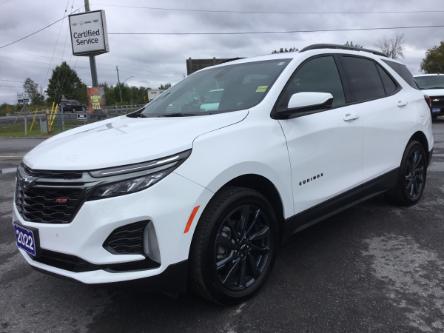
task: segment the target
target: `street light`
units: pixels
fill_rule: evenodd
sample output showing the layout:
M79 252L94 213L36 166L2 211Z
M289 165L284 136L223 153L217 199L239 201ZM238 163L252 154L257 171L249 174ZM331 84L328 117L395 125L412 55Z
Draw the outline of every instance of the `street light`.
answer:
M119 79L119 76L118 67L116 66L118 77L118 82L119 90L120 100L121 104L123 101L122 97L122 93L121 86L125 84L125 82L132 78L134 78L134 76L130 76L127 78L121 83Z
M132 78L134 78L134 76L130 76L124 80L122 84L125 84L125 82Z
M132 78L134 78L134 76L130 75L132 76L130 76L123 81L122 85L124 85L126 81L127 81ZM130 89L130 104L132 104L132 94ZM122 99L121 102L122 104Z

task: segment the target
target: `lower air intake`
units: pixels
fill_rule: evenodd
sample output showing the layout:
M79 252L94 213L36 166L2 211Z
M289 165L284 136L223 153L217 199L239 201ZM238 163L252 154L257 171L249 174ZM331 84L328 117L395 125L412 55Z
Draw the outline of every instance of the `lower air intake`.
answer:
M145 255L144 250L144 232L145 228L149 222L147 221L141 221L131 224L125 225L114 230L108 237L105 241L103 245L104 248L113 254L136 254Z

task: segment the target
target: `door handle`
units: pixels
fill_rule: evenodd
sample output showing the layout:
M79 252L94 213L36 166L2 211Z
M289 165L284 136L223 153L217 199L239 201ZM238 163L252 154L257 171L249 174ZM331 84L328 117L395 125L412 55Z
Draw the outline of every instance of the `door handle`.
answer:
M397 105L399 107L403 107L407 105L409 103L407 102L402 100L398 100Z
M353 121L359 119L359 116L357 114L353 113L346 113L343 118L343 120L349 122L349 121Z

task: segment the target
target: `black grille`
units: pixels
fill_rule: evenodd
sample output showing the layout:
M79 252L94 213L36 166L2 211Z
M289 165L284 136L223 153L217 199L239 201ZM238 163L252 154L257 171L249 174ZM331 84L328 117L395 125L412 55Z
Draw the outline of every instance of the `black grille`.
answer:
M146 221L142 221L126 225L125 225L114 230L108 237L104 242L103 247L113 254L139 254L144 255L144 230L148 222Z
M63 184L63 182L52 183L44 182L39 178L33 177L31 182L28 173L24 176L18 171L15 200L17 209L20 214L26 221L40 223L64 224L71 222L82 204L84 200L84 196L85 192L82 186L73 186L73 183L69 184Z
M64 171L42 170L35 170L31 169L24 165L23 164L23 168L26 173L27 174L34 177L43 178L64 179L78 179L82 177L82 172L78 171Z
M106 270L112 272L119 272L148 269L159 267L159 264L147 258L147 259L131 262L112 264L99 265L93 264L80 258L75 256L52 251L44 249L39 249L37 257L30 257L32 260L58 268L74 272L83 272L97 270Z
M87 271L94 270L94 266L88 262L78 257L61 253L47 250L43 249L39 249L38 257L30 257L34 260L51 266L70 271L77 272L82 272Z
M432 107L440 108L444 108L444 96L436 96L434 97L430 97L431 101Z

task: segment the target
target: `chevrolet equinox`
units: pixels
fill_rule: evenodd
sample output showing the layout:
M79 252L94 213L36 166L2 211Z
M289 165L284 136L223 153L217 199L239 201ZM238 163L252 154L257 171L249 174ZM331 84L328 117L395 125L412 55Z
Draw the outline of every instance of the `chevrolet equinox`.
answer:
M430 107L406 66L373 50L349 48L330 44L316 44L297 52L242 59L204 69L194 73L136 112L69 130L43 142L27 154L18 168L13 213L13 224L19 251L27 262L38 270L92 284L108 283L149 278L187 285L206 299L225 304L240 302L257 292L269 275L280 243L290 235L350 206L383 193L394 204L409 206L418 202L423 194L433 143Z

